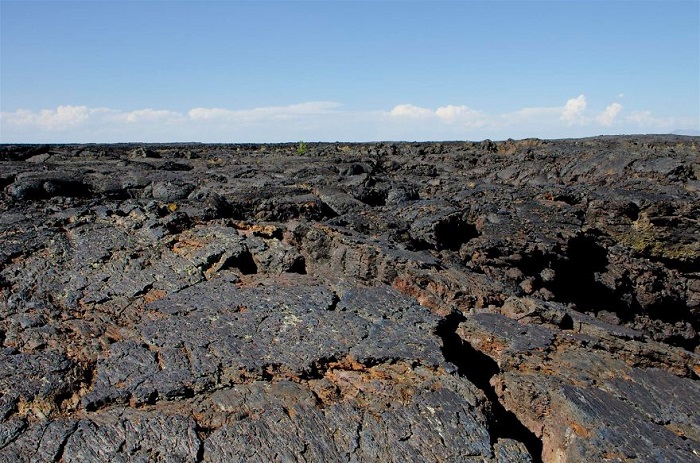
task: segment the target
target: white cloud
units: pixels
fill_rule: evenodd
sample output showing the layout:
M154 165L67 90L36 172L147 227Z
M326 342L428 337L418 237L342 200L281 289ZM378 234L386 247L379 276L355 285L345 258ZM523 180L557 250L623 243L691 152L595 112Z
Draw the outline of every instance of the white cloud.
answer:
M291 113L298 114L325 114L342 106L342 104L337 102L323 101L316 102L311 102L296 104L282 107L260 108L272 111L285 110Z
M125 121L130 123L153 122L169 122L180 120L183 116L179 113L166 110L156 110L148 108L148 109L137 110L122 114Z
M597 118L599 123L604 126L608 126L612 125L615 120L617 116L624 107L620 104L615 102L605 108L605 109Z
M483 115L482 111L475 110L463 105L459 106L451 105L440 107L435 110L435 115L447 123L460 122L466 123L472 126L479 126L484 124L480 119Z
M195 120L203 120L220 119L228 117L233 111L219 108L192 108L188 113L190 119Z
M390 117L400 119L411 119L436 120L443 123L459 125L465 127L482 127L486 123L484 119L486 116L482 111L475 110L463 105L450 105L439 107L434 110L420 107L409 104L402 104L396 106L386 114Z
M583 114L586 108L587 104L585 96L582 94L577 97L570 99L567 101L561 114L561 118L570 125L580 123L584 123L585 119L583 118Z
M42 130L62 130L80 125L89 117L90 110L85 106L79 106L63 105L54 110L45 109L38 112L38 113L26 110L19 110L14 113L3 113L3 121L7 118L7 122L12 125L21 126L32 126Z
M434 113L429 109L423 108L409 104L401 104L394 107L389 113L391 116L398 117L422 118L427 117L432 117Z
M431 126L435 133L448 133L452 136L457 133L468 136L474 133L478 133L490 138L525 136L580 136L596 134L618 122L619 115L623 108L620 103L612 103L598 114L589 110L586 96L582 94L566 101L562 106L544 107L529 107L506 113L496 114L489 113L462 105L447 105L433 109L404 104L396 106L387 114L392 117L404 120L403 124L406 128L412 119L421 119L421 126L415 126L411 133L421 133ZM441 130L445 124L454 125L452 133ZM429 121L432 125L427 126Z
M312 141L433 140L525 138L529 137L552 138L588 136L606 133L634 133L666 133L679 128L699 126L697 118L659 117L648 111L624 112L622 104L612 103L600 110L589 109L585 95L580 95L557 106L527 107L504 113L491 113L464 105L447 104L433 109L405 103L384 111L375 110L353 111L343 109L339 102L308 102L284 106L273 106L243 109L209 108L199 107L183 112L152 108L127 111L66 105L37 111L22 110L0 113L0 142L105 142L138 141L148 142L189 141L216 142L276 142L302 140Z
M217 108L197 108L191 109L188 113L189 118L193 120L222 120L237 121L241 122L271 119L283 120L297 117L315 115L321 115L331 113L342 104L334 102L308 102L306 103L296 104L285 106L278 106L264 107L242 110L232 110Z

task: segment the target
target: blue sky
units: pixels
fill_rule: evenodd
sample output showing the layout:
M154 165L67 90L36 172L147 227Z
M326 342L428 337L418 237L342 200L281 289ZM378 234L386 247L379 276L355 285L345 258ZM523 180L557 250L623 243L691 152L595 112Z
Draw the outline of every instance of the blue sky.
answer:
M408 1L291 1L112 1L102 0L64 1L0 0L0 142L214 141L219 142L327 141L495 139L534 137L552 138L624 133L665 133L680 129L700 131L700 1L682 1Z

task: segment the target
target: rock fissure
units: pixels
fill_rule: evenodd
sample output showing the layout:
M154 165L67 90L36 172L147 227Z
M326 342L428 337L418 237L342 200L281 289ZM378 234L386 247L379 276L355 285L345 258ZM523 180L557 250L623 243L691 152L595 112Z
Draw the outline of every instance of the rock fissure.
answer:
M441 339L443 344L442 349L445 360L455 365L460 376L464 377L474 384L484 393L490 407L490 417L489 428L492 446L500 439L511 439L524 444L534 463L542 462L542 441L535 433L522 424L512 411L505 409L490 380L500 372L498 365L490 358L463 341L457 333L457 329L460 323L466 319L462 314L454 313L447 316L438 327L436 333Z
M54 463L59 463L64 461L64 456L65 450L68 440L71 436L77 429L78 423L75 423L65 434L60 442L57 450L53 459ZM41 439L38 441L41 442Z

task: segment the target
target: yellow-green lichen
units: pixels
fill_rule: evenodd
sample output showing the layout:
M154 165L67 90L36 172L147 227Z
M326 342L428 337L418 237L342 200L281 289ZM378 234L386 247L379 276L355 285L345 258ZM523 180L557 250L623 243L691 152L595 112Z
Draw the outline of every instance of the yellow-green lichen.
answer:
M660 234L660 230L643 217L636 221L630 223L630 228L624 232L615 232L611 233L612 237L621 244L632 249L637 252L651 257L683 261L694 260L700 258L700 242L686 243L671 243L664 240Z

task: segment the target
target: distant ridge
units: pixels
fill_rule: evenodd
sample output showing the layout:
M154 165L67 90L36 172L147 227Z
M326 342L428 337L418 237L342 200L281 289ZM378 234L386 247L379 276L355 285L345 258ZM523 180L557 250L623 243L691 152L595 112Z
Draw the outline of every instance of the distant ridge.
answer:
M670 133L673 135L696 136L700 136L700 130L686 129L680 129L672 132Z

